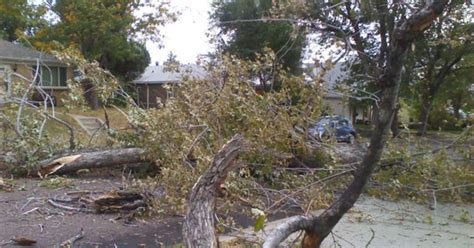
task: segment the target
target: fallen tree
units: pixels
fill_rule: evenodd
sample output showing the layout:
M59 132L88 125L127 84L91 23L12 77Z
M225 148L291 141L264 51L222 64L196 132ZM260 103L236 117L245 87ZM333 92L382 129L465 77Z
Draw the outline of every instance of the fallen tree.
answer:
M140 148L121 148L123 149L118 149L99 151L87 152L64 156L57 158L50 159L40 162L38 166L38 175L43 178L53 174L60 174L71 173L83 169L99 168L115 166L122 166L128 164L134 164L146 162L146 160L143 155L144 154L144 150Z

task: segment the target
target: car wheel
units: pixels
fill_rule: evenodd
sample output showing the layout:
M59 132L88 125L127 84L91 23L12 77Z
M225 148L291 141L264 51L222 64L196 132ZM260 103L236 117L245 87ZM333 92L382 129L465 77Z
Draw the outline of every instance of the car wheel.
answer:
M320 137L321 142L325 143L329 143L331 142L333 138L331 134L327 133L323 133L325 134L321 135L321 139Z

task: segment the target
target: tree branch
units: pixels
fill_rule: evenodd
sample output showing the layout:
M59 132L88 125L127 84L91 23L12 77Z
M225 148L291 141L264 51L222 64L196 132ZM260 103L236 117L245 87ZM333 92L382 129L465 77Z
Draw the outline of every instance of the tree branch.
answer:
M205 247L214 248L218 247L217 238L215 232L214 208L219 187L225 180L229 171L235 167L233 162L240 153L243 146L243 136L239 134L234 136L228 143L224 145L214 158L211 167L202 175L194 186L190 195L189 201L189 206L183 226L183 241L186 247Z
M371 175L375 167L380 160L389 129L392 121L398 99L402 67L409 47L417 36L429 27L435 19L440 15L447 4L449 0L437 0L426 6L401 23L395 28L387 60L386 67L378 82L382 90L382 99L376 125L371 137L370 146L360 166L357 171L353 181L339 198L324 212L320 216L312 218L310 228L306 227L306 219L301 218L299 223L294 223L290 226L281 225L276 230L284 235L280 235L278 241L282 241L293 232L298 231L296 227L302 227L306 232L303 241L303 247L319 247L322 241L332 230L345 213L354 205ZM264 247L277 247L278 245L275 239L270 239L265 242ZM269 237L274 237L273 232Z

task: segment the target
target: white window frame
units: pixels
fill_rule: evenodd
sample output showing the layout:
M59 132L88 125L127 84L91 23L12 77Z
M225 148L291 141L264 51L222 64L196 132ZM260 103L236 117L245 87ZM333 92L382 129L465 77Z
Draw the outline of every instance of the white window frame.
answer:
M67 67L61 66L46 66L42 65L41 67L40 65L41 70L38 76L39 78L39 86L44 89L69 89L68 85L67 84ZM62 82L61 81L61 75L60 68L64 68L66 71L66 76L65 80L66 84L65 86L55 85L43 85L43 83L42 72L43 68L47 68L48 71L51 71L51 73L55 73L54 72L58 74L58 83Z

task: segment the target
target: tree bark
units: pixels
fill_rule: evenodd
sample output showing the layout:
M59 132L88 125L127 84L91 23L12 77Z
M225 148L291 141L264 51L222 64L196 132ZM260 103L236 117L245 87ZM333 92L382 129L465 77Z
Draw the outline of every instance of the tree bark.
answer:
M444 65L438 72L433 80L431 80L429 84L428 91L423 95L422 102L422 107L420 113L420 120L421 124L417 134L421 136L426 134L427 128L428 126L429 114L431 111L434 97L436 96L441 86L445 82L445 78L451 73L454 66L459 63L464 55L464 53L460 53L451 61L447 61Z
M417 135L422 136L423 136L426 134L428 125L429 115L430 112L432 107L432 98L431 100L429 96L424 96L426 97L423 97L422 103L419 120L420 122L419 131L418 129Z
M94 85L90 81L86 80L85 79L82 83L83 90L84 92L84 96L89 106L92 110L96 110L99 109L100 105L98 98L97 92Z
M371 122L371 126L373 129L376 125L377 127L377 117L379 114L379 110L380 112L379 106L375 104L373 104L372 107L372 117L370 121Z
M391 125L392 137L393 138L395 138L399 136L401 132L399 128L399 114L400 106L398 105L396 110L394 114L393 120Z
M219 246L215 232L214 210L219 187L225 179L228 173L234 166L233 162L240 152L243 146L243 135L236 135L226 144L225 144L215 157L210 168L198 181L194 186L190 195L188 211L183 226L183 239L185 247L198 247L215 248Z
M377 117L377 122L372 134L370 142L370 146L363 160L356 173L353 181L339 198L325 211L320 216L312 217L309 221L306 219L292 223L290 233L277 227L278 232L272 232L268 237L263 246L265 248L276 247L294 231L305 230L305 235L303 239L302 247L319 247L323 240L327 236L342 217L354 204L357 200L370 177L375 167L380 160L384 146L393 118L397 105L400 83L401 74L407 51L416 37L430 26L432 23L443 11L449 0L435 0L415 13L407 19L402 21L394 30L385 69L378 81L378 84L382 91L380 107Z
M106 167L119 166L127 164L134 164L141 163L146 161L143 156L144 150L140 148L125 148L123 149L118 149L102 151L90 152L73 155L64 156L59 158L42 161L38 167L38 175L43 178L53 174L62 174L74 172L81 169L99 168Z

